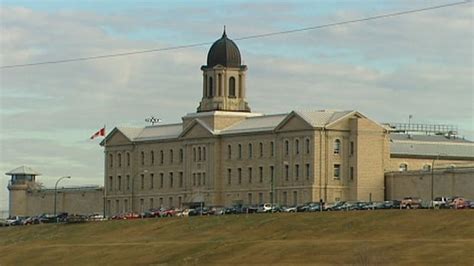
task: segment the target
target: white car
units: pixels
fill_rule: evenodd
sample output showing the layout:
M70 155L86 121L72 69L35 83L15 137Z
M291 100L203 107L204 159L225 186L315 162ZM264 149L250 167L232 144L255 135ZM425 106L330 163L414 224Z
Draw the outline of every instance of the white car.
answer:
M449 206L449 199L445 197L436 197L432 202L431 206L434 208L448 208Z
M258 212L271 212L272 208L272 204L268 203L263 203L265 204L260 204L258 207L257 213Z

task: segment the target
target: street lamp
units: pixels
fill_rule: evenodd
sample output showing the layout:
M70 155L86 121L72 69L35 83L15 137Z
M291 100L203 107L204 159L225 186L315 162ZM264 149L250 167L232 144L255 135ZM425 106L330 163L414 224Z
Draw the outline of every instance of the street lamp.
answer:
M431 205L430 203L432 209L434 209L434 164L436 160L439 160L440 155L447 155L443 153L443 154L438 153L436 157L434 158L433 158L431 166Z
M70 176L62 176L64 177L60 177L56 182L54 192L54 215L56 218L57 211L56 213L57 207L57 188L58 184L61 180L66 178L70 179L72 177Z

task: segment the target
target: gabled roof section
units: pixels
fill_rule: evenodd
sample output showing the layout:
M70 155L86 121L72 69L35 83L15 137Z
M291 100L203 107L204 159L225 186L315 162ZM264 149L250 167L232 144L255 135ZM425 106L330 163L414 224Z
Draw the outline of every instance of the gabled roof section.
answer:
M37 176L42 174L38 172L29 167L25 166L21 166L19 167L14 169L9 171L10 172L4 173L7 175L33 175Z
M143 130L143 128L139 128L121 127L115 127L100 143L101 147L102 146L111 140L114 135L118 132L122 133L131 143L137 136L141 135L140 134Z
M328 126L333 123L335 123L341 119L357 112L353 111L344 111L322 110L317 111L293 111L275 128L278 129L282 128L291 118L295 116L299 117L305 121L309 125L314 128L324 128Z
M253 117L249 117L231 126L220 131L219 133L223 135L228 134L245 133L252 132L271 131L275 129L288 115L289 114L276 114L274 115L266 115Z
M217 134L217 132L212 130L208 125L201 120L199 119L195 119L177 136L180 138L184 137L186 134L190 132L192 128L193 128L197 125L201 126L203 128L207 131L212 135L213 135Z
M160 125L152 126L148 126L143 129L134 139L134 141L142 141L153 140L170 139L177 138L179 137L182 130L182 125L181 123L177 123L175 124Z

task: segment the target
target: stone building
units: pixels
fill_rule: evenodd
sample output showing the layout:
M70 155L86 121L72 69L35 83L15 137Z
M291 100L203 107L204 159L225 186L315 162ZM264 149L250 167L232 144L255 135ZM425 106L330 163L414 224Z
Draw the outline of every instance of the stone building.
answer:
M473 143L468 141L458 143L448 140L442 142L447 145L457 145L467 152L464 157L446 155L439 158L439 153L428 153L419 148L420 154L411 154L409 149L403 152L403 147L425 147L413 140L406 140L392 132L393 128L379 123L356 111L321 110L317 111L292 111L287 113L267 115L252 112L246 100L246 76L247 66L241 64L241 55L237 46L224 32L223 36L213 44L208 53L207 64L201 67L203 76L202 98L196 112L185 115L181 123L149 126L142 128L115 127L102 143L106 150L105 189L106 209L108 214L130 211L139 211L159 207L179 207L203 201L206 205L258 204L271 201L289 206L322 199L326 202L342 200L385 200L385 172L422 168L436 158L437 163L463 164L474 160Z
M32 216L46 213L50 214L54 213L54 188L44 188L36 179L41 174L26 166L22 166L10 171L6 175L12 176L8 186L9 194L9 216ZM69 187L61 187L57 188L56 203L56 207L57 213L66 212L73 214L82 214L103 213L103 208L104 204L103 197L103 187L95 186Z

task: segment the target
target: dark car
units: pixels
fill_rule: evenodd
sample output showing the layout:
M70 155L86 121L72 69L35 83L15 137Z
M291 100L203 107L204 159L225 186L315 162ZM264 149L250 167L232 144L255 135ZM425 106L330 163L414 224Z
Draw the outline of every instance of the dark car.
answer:
M331 206L327 206L325 210L328 211L336 211L341 210L341 207L347 202L343 201L340 201L335 203Z

